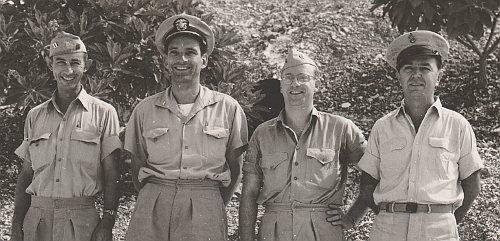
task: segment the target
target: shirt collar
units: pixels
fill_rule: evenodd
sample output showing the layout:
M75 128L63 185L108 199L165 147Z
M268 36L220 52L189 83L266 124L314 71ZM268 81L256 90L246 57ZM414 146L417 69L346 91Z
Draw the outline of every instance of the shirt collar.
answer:
M82 86L82 87L76 98L76 100L80 100L79 101L85 109L87 111L88 111L90 103L90 97L92 96L88 95L88 94ZM51 106L54 108L57 106L56 100L57 92L57 88L53 93L51 98L49 99L49 103L52 105L47 105L47 108Z
M286 125L284 121L285 120L284 118L285 112L285 108L283 108L280 112L277 118L275 123L274 123L269 126L274 126L278 123L279 123L284 126L285 125ZM310 119L312 119L316 120L318 118L319 114L319 113L315 107L314 106L311 113L311 117L315 117Z
M442 104L439 97L436 97L435 101L431 107L430 108L430 109L434 109L437 111L438 117L442 116L443 109ZM401 104L396 111L395 115L393 116L394 118L401 114L402 114L406 111L404 111L405 104L405 100L404 98L401 102Z
M193 108L198 107L201 109L205 107L213 104L218 102L222 100L222 96L216 94L216 92L205 87L200 85L200 90L198 95L194 103ZM171 87L168 87L160 97L155 101L155 105L161 107L171 109L176 109L178 104L172 92Z

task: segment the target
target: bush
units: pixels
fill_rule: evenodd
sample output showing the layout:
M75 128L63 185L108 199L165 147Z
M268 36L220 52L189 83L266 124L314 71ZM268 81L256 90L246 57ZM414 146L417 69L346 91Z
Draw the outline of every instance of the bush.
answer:
M216 39L216 48L209 60L209 66L202 71L203 84L213 89L233 96L242 106L248 116L258 116L252 105L261 99L258 92L252 93L254 84L245 78L246 65L235 60L231 51L226 47L240 41L236 30L213 24L212 20L213 14L203 12L201 3L190 0L79 0L71 1L31 0L25 1L15 0L1 3L0 8L0 94L6 98L0 98L1 105L11 105L19 115L25 115L30 108L48 99L56 87L51 74L43 59L48 55L47 46L59 30L79 35L86 45L91 59L95 61L83 80L83 85L90 94L110 102L117 109L121 124L127 122L132 109L141 99L164 90L169 84L168 76L154 44L154 31L166 17L180 13L196 15L213 27Z

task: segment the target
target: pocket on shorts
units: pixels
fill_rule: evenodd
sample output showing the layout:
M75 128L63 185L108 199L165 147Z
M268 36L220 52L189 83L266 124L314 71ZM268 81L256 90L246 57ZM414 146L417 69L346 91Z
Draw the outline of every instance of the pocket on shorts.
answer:
M24 240L30 241L32 240L36 240L41 237L38 236L39 231L39 226L42 220L41 221L42 210L38 208L30 207L24 218L23 225Z
M50 143L51 141L50 139L51 133L44 133L39 135L38 135L33 138L29 141L29 151L31 159L32 165L33 170L36 172L45 167L49 165L54 159L55 155L55 151L51 147Z
M338 162L336 156L336 152L334 149L320 148L308 148L306 152L306 156L310 159L312 159L308 166L309 169L306 175L310 175L306 179L308 184L317 187L328 189L333 189L336 183L337 178L339 177L338 172Z

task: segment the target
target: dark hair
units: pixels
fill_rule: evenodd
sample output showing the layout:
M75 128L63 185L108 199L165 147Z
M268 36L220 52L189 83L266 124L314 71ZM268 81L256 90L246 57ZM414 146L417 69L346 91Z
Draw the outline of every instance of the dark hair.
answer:
M183 32L185 33L179 33L172 37L167 39L166 37L163 41L165 55L168 51L168 46L171 41L176 38L181 37L186 37L194 39L199 43L200 50L202 55L206 53L207 48L202 38L196 35L189 33Z
M411 58L408 58L398 63L396 68L398 72L399 72L402 67L406 64L410 62L412 60L417 57L423 56L427 56L425 55L421 55L419 56L415 56ZM426 57L432 58L436 60L436 63L438 70L442 68L442 65L441 56L428 56Z

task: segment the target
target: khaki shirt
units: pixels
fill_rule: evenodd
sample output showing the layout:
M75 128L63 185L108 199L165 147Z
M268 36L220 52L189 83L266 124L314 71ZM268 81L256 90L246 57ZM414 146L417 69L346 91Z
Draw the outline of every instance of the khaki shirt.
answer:
M257 174L263 181L263 186L257 201L258 204L271 203L291 203L296 202L308 204L328 204L332 203L341 204L345 186L340 183L341 175L341 170L338 159L343 155L353 155L363 151L366 142L364 136L352 121L342 117L318 111L313 109L311 117L307 126L300 138L296 136L293 130L284 123L284 110L280 113L278 117L262 124L256 129L250 141L243 168L243 172ZM353 158L349 158L349 162L357 162Z
M372 129L365 154L358 164L361 169L380 181L373 193L376 205L382 202L414 202L424 204L455 204L458 208L463 200L464 194L459 182L467 177L482 167L483 163L477 151L475 135L468 121L458 113L442 107L441 103L438 98L433 105L429 108L417 132L410 117L404 110L404 104L400 107L377 121Z
M32 195L55 198L63 198L93 196L102 193L104 179L101 161L115 150L121 148L121 143L118 137L119 131L119 121L116 111L111 105L91 96L82 88L76 99L70 104L65 114L60 111L55 101L55 92L51 99L34 108L29 112L25 122L23 143L14 152L22 159L30 163L34 173L33 180L25 191Z
M231 181L229 168L226 162L226 154L241 147L246 146L248 135L246 118L242 109L232 97L201 86L199 94L189 114L185 117L179 109L170 88L162 92L147 98L140 102L134 110L127 125L124 148L128 151L137 156L139 160L146 161L140 169L138 176L139 182L151 176L163 179L208 179L221 181L224 186L228 186Z

